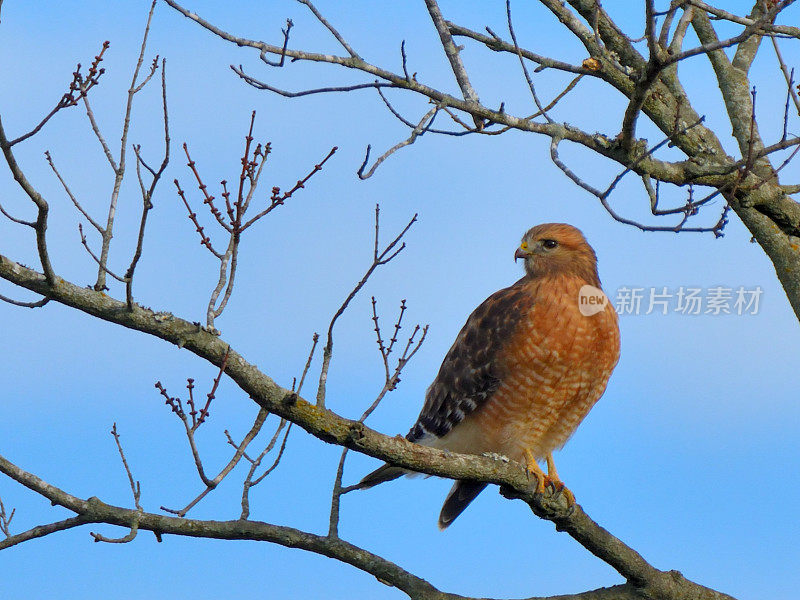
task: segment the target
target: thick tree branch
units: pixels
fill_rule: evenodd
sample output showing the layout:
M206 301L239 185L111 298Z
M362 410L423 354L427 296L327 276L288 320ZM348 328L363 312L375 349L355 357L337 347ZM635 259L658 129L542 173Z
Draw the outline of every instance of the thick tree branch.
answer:
M277 384L220 339L197 325L167 313L158 313L136 305L129 311L127 305L104 294L59 280L51 288L42 275L0 255L0 278L35 292L49 293L53 300L101 319L154 336L186 349L208 362L220 366L228 355L225 371L245 393L266 410L296 424L315 437L415 471L449 478L481 481L501 485L505 495L524 500L538 516L553 521L559 530L565 531L595 555L606 561L634 586L663 591L674 588L685 595L671 598L730 598L686 580L676 574L659 571L647 563L640 555L589 518L580 506L569 507L565 498L552 490L545 494L536 494L523 465L485 457L448 453L409 442L401 437L389 437L307 401ZM111 507L94 498L87 501L72 497L0 458L0 470L51 500L93 520L132 527L134 517L139 518L138 528L159 532L198 536L203 532L188 521ZM235 521L221 523L210 529L214 537L242 538L243 532L286 545L308 549L352 563L355 553L364 551L350 546L330 546L331 540L281 527ZM391 576L401 582L405 576L394 572ZM381 573L388 566L381 564Z

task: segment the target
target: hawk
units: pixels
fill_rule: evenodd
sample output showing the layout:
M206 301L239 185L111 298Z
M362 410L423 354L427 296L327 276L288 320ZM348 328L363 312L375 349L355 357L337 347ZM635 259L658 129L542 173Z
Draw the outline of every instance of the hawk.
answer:
M406 436L409 441L449 451L472 454L498 454L523 463L537 478L537 490L543 492L547 481L564 491L571 503L575 497L563 486L553 465L552 452L562 447L603 393L619 357L619 332L616 311L601 290L595 253L579 230L567 224L552 223L535 226L525 233L514 257L524 260L525 275L514 284L495 293L478 306L466 322L443 361L436 378L426 392L425 403L415 424ZM444 502L438 522L440 529L446 528L488 484L457 480ZM404 469L387 464L366 476L358 486L364 489L410 472ZM549 472L545 475L536 461L545 459Z

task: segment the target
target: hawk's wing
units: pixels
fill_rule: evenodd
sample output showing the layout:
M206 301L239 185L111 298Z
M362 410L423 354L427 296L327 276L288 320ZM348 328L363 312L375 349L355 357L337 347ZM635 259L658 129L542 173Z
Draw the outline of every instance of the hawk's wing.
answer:
M445 357L436 378L427 391L425 403L417 421L406 437L411 441L418 442L429 436L443 437L467 415L480 407L498 388L505 374L503 365L496 359L513 337L516 328L534 302L524 285L528 279L523 278L511 286L494 293L475 309L458 335L453 345Z

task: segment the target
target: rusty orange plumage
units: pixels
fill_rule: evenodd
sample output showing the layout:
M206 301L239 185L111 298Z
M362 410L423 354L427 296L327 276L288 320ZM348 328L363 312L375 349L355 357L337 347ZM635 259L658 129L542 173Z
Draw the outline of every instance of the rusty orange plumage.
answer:
M601 291L595 254L579 230L567 224L541 224L526 232L514 257L525 259L525 276L514 284L493 294L471 314L444 360L436 378L427 391L425 404L407 439L423 444L456 452L479 454L493 452L524 463L539 479L540 492L548 479L563 488L553 465L552 452L564 444L603 393L619 355L619 332L616 313ZM458 480L445 501L438 525L446 528L484 488L485 484ZM362 480L362 488L404 475L404 470L386 464ZM548 461L548 477L535 463L539 458Z

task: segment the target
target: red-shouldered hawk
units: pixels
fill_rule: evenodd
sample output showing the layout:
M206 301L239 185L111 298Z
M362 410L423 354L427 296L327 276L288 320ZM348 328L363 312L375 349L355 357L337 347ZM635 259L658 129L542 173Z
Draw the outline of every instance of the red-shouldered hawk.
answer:
M422 412L406 437L410 441L437 448L468 454L496 453L524 463L537 476L540 493L548 480L564 489L553 466L552 451L561 448L605 390L610 375L619 358L619 332L616 311L601 290L595 254L580 231L568 224L540 224L526 232L514 257L524 259L525 276L511 286L494 293L471 314L442 363L436 379L428 389ZM488 484L457 480L445 501L439 519L439 527L444 530ZM360 487L369 487L409 473L404 469L387 464L363 478ZM547 477L538 466L536 460L545 458L548 468Z

